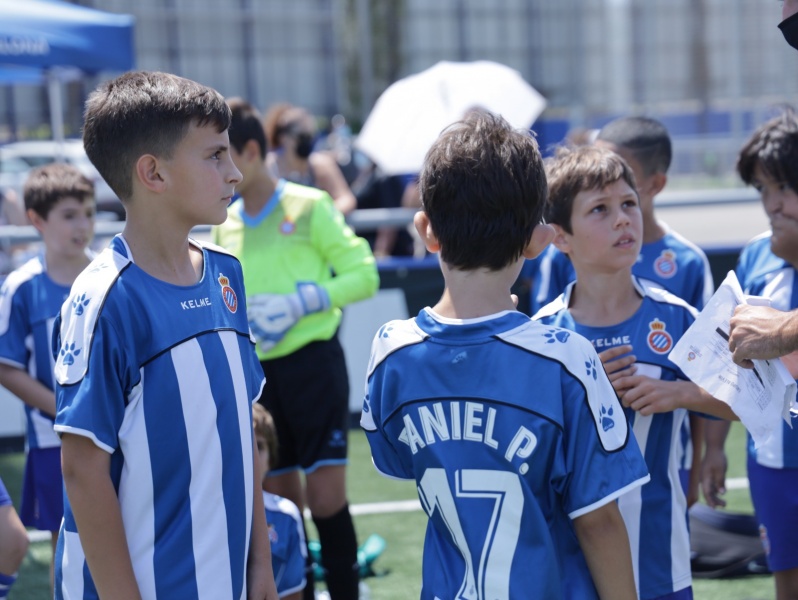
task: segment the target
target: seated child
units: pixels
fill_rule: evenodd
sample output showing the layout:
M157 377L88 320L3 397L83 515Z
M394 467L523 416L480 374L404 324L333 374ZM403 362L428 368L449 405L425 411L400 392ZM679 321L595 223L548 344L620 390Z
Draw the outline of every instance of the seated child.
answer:
M646 468L616 396L592 346L579 335L534 323L515 308L509 292L526 258L533 258L551 241L552 229L541 222L546 193L546 180L537 144L527 133L513 130L502 118L476 110L443 132L427 155L420 180L423 208L414 223L429 252L438 252L446 288L439 302L408 321L392 321L380 328L374 340L361 419L377 469L388 477L415 480L422 505L429 518L423 555L422 598L530 598L635 598L628 538L615 499L648 481Z
M271 547L272 567L279 597L288 600L300 600L306 584L305 569L307 548L302 517L296 505L288 499L263 491L263 497ZM254 403L253 408L253 425L255 439L260 457L260 464L263 476L262 480L275 463L278 451L277 438L273 420L269 412L260 403Z
M617 501L629 532L639 598L692 599L689 538L686 499L678 474L682 425L690 409L733 419L730 409L690 382L666 356L695 318L696 310L655 283L632 276L643 239L643 221L633 171L621 157L609 150L597 147L582 147L571 150L563 149L546 166L550 190L545 218L555 229L554 245L571 260L577 276L560 297L540 310L534 318L546 324L560 326L585 336L595 346L622 402L651 475L651 483L623 494Z

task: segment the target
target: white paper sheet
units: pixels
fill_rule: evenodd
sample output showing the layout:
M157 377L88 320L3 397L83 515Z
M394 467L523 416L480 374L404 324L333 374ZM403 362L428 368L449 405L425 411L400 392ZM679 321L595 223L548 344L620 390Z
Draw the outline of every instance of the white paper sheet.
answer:
M737 305L742 303L768 305L769 299L744 295L735 274L731 271L690 328L684 334L669 355L669 359L681 368L685 375L716 398L728 404L750 433L757 447L766 442L783 420L791 425L790 412L796 397L796 383L781 360L754 360L754 369L746 369L734 363L728 345L729 322Z

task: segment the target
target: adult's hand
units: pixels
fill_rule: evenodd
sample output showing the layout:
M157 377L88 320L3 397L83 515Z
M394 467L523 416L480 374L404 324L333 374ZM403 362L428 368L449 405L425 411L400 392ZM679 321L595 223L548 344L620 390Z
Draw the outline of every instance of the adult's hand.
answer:
M798 311L786 312L763 306L741 305L736 308L735 313L730 322L729 347L735 363L747 368L753 368L752 359L762 359L766 360L784 356L798 349Z
M782 8L782 20L784 20L796 13L798 13L798 0L784 0Z

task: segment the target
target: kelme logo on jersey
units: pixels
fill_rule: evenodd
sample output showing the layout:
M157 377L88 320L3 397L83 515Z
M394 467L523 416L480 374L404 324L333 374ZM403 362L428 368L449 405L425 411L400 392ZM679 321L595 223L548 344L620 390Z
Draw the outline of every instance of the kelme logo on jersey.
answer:
M675 259L675 255L673 251L669 250L664 250L654 262L654 268L656 273L661 277L667 279L673 277L676 273L678 269Z
M237 309L237 297L234 290L230 287L228 278L221 273L220 274L217 280L221 287L222 296L224 303L230 311L232 313L236 313Z
M656 318L649 323L649 333L647 337L647 342L650 349L657 354L665 354L670 351L673 345L673 339L667 331L665 323Z
M283 235L290 235L294 233L296 229L296 224L292 221L287 218L280 223L279 230Z

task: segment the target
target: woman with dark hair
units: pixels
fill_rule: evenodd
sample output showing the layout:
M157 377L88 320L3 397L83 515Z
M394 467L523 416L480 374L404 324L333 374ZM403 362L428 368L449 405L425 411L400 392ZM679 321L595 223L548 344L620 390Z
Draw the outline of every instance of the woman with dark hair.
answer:
M282 102L271 107L264 118L264 126L269 147L266 162L270 172L275 177L321 189L329 193L339 211L346 214L355 209L357 202L334 158L329 153L314 150L316 132L315 119L306 109Z

